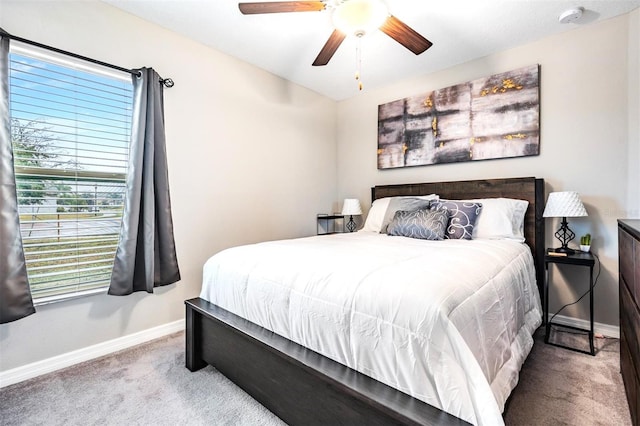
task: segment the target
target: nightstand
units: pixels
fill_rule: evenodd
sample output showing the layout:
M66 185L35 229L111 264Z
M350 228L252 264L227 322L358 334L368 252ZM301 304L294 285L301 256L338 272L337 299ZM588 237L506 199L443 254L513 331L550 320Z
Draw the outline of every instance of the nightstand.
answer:
M317 235L326 235L344 232L344 215L338 214L334 214L330 215L326 214L317 214ZM338 224L336 224L336 221L342 221L342 230L338 230Z
M591 253L579 252L565 256L556 256L552 255L554 249L547 249L544 259L545 268L544 299L545 343L552 345L595 356L594 343L594 322L593 305L594 301L593 294L593 270L595 263L595 258ZM554 324L549 321L549 264L582 266L589 267L589 274L590 278L589 285L589 306L590 326L589 330L571 326L559 324ZM588 333L590 350L588 351L566 346L561 344L549 342L550 329L552 325L557 325L566 328Z

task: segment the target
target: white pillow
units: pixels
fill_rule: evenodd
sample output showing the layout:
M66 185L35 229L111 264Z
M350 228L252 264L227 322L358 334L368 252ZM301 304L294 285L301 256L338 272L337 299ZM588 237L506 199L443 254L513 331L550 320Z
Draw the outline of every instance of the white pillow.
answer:
M369 211L363 227L360 231L374 232L379 233L389 204L392 197L384 197L386 198L375 199Z
M364 226L360 231L381 233L384 224L385 217L388 217L387 212L392 199L410 199L433 200L439 199L439 196L435 194L431 194L423 196L414 196L392 197L387 197L374 200L374 201L369 211ZM393 213L389 216L393 217Z
M525 200L512 199L506 198L486 198L484 199L475 199L470 201L482 203L482 209L476 221L472 236L473 239L507 239L521 242L525 242L524 231L524 218L529 202Z

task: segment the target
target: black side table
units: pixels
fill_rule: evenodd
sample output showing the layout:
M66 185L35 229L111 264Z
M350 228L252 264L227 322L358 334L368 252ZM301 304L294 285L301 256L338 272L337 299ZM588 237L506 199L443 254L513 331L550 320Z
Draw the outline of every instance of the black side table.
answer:
M574 254L563 256L553 256L553 249L547 249L544 259L545 268L544 297L544 305L545 343L583 353L595 356L594 343L594 312L593 305L594 301L593 292L593 270L595 263L595 259L592 254L578 251ZM589 303L590 329L588 330L576 327L558 324L552 324L549 320L549 263L554 263L559 265L564 264L589 267L590 272L589 293ZM590 351L583 350L566 346L561 344L553 343L549 342L549 338L551 325L556 325L567 328L588 333L589 339Z
M326 235L344 232L344 215L338 214L317 214L317 235ZM342 221L342 230L338 230L337 226L336 221ZM321 225L325 225L322 228Z

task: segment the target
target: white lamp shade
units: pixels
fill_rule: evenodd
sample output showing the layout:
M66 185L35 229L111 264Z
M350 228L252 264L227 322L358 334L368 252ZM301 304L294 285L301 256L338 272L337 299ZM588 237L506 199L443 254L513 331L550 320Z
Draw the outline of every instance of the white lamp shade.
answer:
M342 215L361 215L362 211L360 203L358 199L345 199L343 205L342 211Z
M563 192L554 192L550 193L543 213L543 217L580 217L588 215L578 193L573 191L565 191Z

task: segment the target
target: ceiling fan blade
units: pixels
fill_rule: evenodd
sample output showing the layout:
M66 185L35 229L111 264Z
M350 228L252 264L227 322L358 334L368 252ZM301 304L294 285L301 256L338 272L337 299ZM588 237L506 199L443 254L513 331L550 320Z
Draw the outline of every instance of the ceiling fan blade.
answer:
M390 15L385 22L380 28L380 30L417 55L419 55L432 46L432 43L403 22L393 16Z
M340 31L336 29L332 33L320 52L315 60L312 65L315 66L322 66L327 64L335 53L338 48L345 39L346 35Z
M242 14L260 14L271 13L294 12L321 11L325 9L325 3L321 1L284 1L280 2L261 2L239 3L239 8Z

